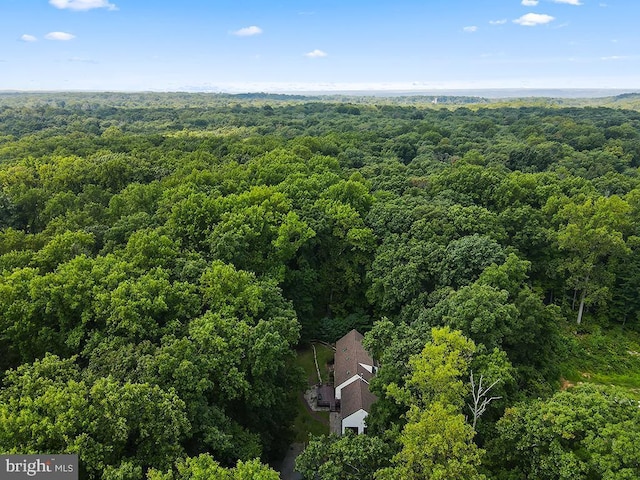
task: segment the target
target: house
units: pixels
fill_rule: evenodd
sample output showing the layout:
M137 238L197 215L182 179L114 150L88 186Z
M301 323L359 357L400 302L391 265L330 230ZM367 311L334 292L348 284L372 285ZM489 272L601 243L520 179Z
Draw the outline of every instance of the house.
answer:
M369 382L375 373L375 366L372 358L366 351L362 345L363 335L354 329L337 341L335 354L334 369L335 400L340 401L341 421L341 432L343 435L348 428L357 434L365 433L366 428L365 420L376 398L369 390Z
M376 396L369 391L368 383L363 382L353 382L343 389L343 399L341 400L342 432L343 435L348 429L357 434L366 433L366 427L365 420L369 413L372 405L376 400Z

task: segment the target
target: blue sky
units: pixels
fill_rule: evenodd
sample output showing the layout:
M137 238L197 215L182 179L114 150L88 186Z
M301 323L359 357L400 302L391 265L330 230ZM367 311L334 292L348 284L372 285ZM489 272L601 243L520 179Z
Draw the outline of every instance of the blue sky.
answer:
M262 91L396 89L477 88L607 88L640 89L640 1L632 0L185 0L0 0L0 90L181 90Z

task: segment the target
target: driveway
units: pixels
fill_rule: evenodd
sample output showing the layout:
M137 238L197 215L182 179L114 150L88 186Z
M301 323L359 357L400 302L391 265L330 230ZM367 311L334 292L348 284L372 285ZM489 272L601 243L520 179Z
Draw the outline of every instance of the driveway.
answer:
M280 469L280 478L283 480L302 480L302 475L299 473L294 471L295 465L295 460L300 453L304 450L304 444L300 443L293 443L289 448L285 457L282 462Z

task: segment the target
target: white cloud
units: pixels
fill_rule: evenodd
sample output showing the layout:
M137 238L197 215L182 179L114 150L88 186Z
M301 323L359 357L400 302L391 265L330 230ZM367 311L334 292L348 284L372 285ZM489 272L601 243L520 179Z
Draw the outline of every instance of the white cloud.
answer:
M109 10L117 10L117 6L111 3L107 0L49 0L49 3L53 6L59 9L68 9L78 11L85 11L98 8L105 8Z
M489 21L489 24L494 25L502 25L507 23L507 19L502 19L498 20L493 20Z
M47 34L46 33L45 38L48 40L64 41L68 41L74 39L75 35L65 32L51 32Z
M545 14L528 13L514 20L514 23L524 26L535 26L549 23L555 19L555 17Z
M21 41L28 42L33 42L37 41L37 38L35 36L28 34L23 34L20 38Z
M626 60L630 58L631 57L626 56L622 56L615 55L611 56L601 57L601 60L606 61Z
M231 34L238 36L252 36L261 34L263 31L260 27L256 26L248 26L250 27L245 27L235 31Z
M321 50L317 49L314 50L305 54L306 57L312 58L316 58L327 57L328 55L327 53Z
M579 6L584 5L579 1L581 0L551 0L555 3L566 4L570 5Z
M463 29L464 32L469 33L473 33L477 31L478 29L478 27L476 26L465 26Z
M538 0L522 0L521 4L525 6L537 6L539 2Z

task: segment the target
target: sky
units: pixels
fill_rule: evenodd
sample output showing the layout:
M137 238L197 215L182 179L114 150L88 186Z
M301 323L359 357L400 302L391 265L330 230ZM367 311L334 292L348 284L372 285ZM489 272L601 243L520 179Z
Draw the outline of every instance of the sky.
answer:
M640 90L640 0L75 0L0 0L0 90L219 91L259 91L282 92L305 91L478 89L493 88L605 88Z

